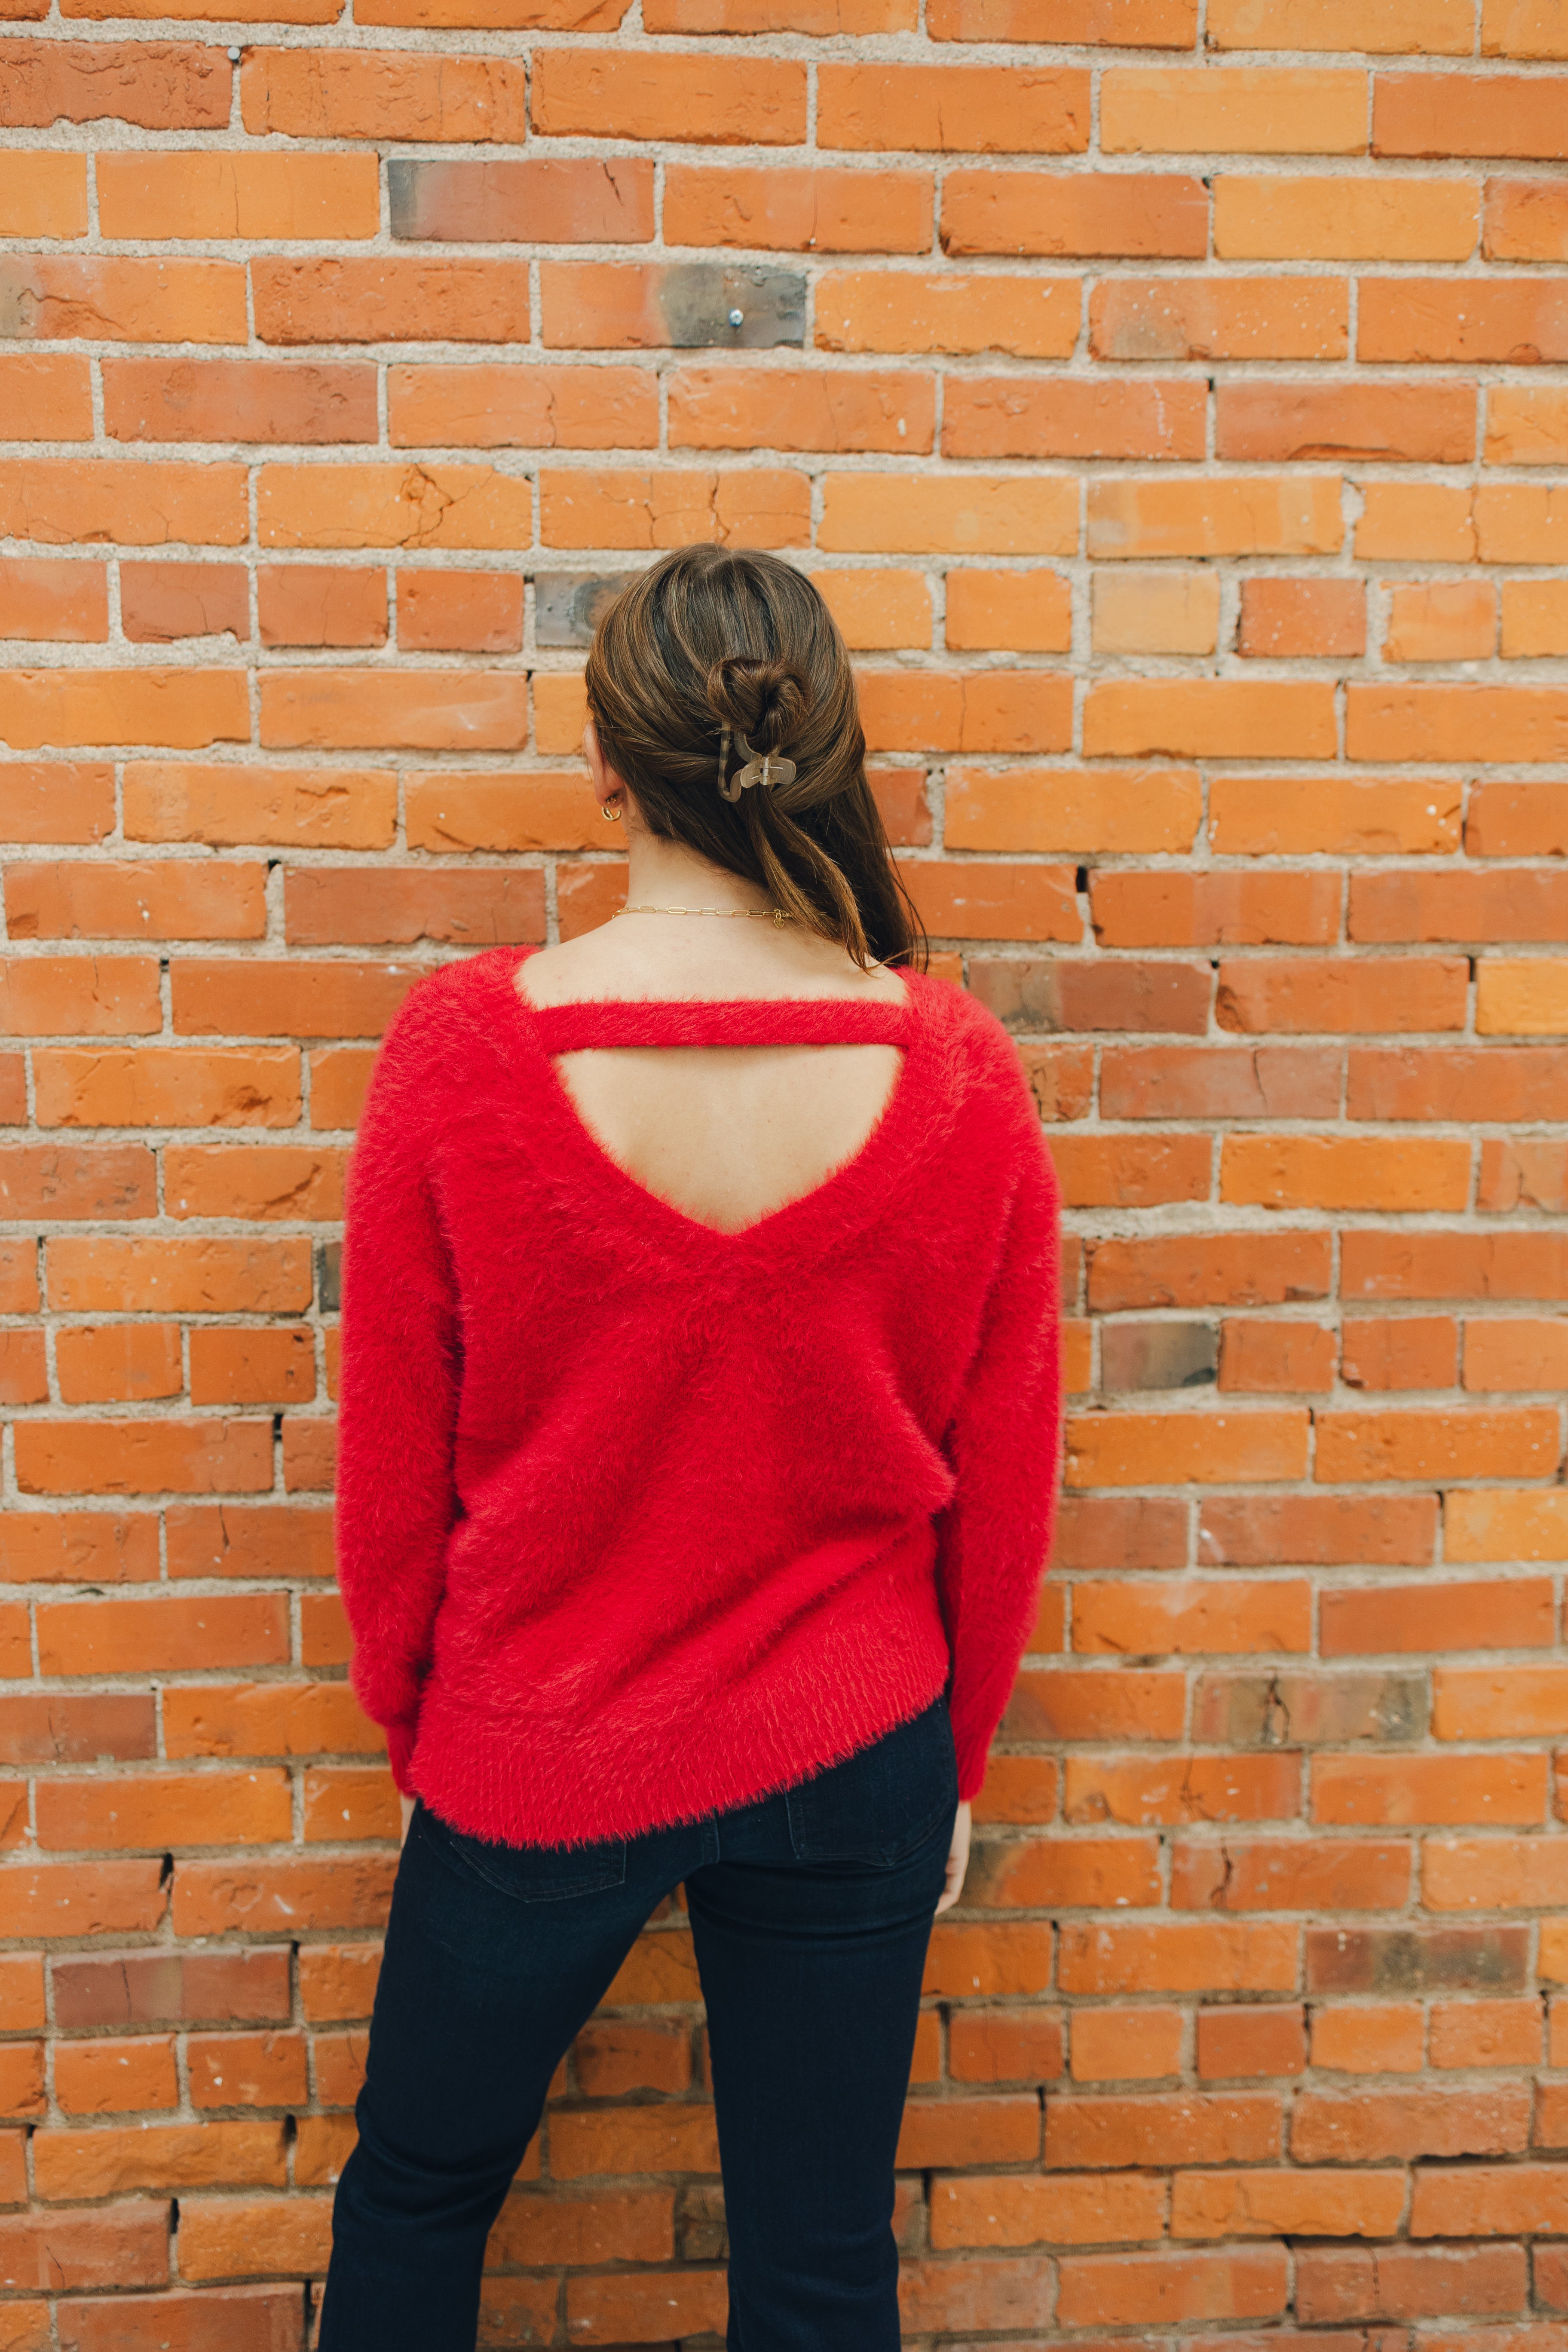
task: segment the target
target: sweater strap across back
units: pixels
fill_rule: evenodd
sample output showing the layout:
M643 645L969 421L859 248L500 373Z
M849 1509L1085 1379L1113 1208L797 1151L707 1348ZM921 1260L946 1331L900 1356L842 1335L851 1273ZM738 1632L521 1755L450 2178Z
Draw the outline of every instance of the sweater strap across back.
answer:
M690 1047L907 1043L910 1016L908 1004L805 999L702 1001L644 1000L584 1002L529 1009L542 1049L551 1055L591 1048L666 1046Z

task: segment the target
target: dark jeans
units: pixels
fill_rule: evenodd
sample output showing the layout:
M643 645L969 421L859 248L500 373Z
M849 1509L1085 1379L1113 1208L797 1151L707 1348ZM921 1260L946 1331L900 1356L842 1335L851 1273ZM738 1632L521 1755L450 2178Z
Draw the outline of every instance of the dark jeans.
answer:
M577 1848L506 1848L456 1832L418 1807L397 1875L357 2118L360 2137L338 2186L321 2352L474 2352L485 2241L540 2119L551 2077L660 1899L684 1881L704 2000L730 2243L728 2345L732 2352L899 2352L898 2256L891 2231L894 2159L914 2043L921 1981L957 1804L955 1759L943 1700L842 1763L767 1800L673 1829Z

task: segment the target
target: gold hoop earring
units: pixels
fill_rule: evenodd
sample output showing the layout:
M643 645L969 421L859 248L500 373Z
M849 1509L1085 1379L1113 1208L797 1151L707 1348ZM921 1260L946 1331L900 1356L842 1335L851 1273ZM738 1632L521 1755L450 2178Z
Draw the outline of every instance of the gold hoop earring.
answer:
M607 822L620 822L622 815L622 809L620 805L606 802L600 804L600 815Z

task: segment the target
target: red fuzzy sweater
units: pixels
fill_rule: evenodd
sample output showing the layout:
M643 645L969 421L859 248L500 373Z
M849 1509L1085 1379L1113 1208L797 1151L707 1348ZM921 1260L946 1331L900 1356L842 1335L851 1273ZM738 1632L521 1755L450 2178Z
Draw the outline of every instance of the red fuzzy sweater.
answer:
M396 1780L460 1831L522 1845L630 1835L756 1800L862 1748L948 1690L963 1796L973 1797L1033 1622L1052 1517L1059 1416L1057 1190L1037 1114L1009 1038L991 1014L949 982L905 973L905 1004L798 1000L529 1006L513 983L525 950L502 947L438 969L410 992L382 1045L353 1160L344 1272L338 1554L359 1698L386 1730ZM626 1173L592 1137L551 1057L586 1045L894 1042L902 1069L869 1140L816 1189L734 1234L693 1220Z

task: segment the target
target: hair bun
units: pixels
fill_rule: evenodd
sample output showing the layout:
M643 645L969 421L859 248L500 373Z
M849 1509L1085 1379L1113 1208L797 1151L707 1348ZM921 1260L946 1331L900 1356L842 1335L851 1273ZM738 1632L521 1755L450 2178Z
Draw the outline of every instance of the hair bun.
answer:
M745 738L757 753L784 750L805 722L809 711L808 685L803 674L795 666L780 660L726 655L711 667L707 678L708 699L718 727L728 727Z

